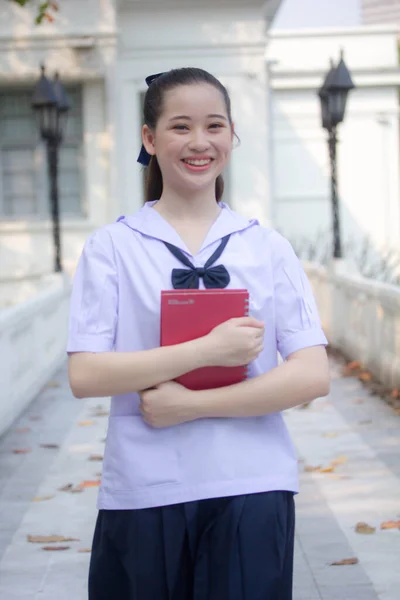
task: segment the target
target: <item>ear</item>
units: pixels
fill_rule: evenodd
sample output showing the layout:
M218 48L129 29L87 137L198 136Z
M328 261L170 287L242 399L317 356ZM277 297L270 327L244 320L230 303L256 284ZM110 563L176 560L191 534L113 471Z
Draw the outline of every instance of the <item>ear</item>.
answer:
M231 135L232 141L234 140L235 136L235 124L233 121L231 124Z
M153 130L148 127L147 125L143 125L142 130L142 141L144 146L146 150L149 155L154 156L156 152L155 151L155 138Z

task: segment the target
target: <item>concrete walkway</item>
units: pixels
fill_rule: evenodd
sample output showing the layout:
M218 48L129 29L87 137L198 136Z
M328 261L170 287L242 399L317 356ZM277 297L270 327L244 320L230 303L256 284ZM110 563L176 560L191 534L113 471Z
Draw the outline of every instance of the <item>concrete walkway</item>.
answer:
M369 396L357 380L336 378L333 384L331 397L317 401L307 408L288 411L286 418L300 456L301 492L297 497L297 526L294 600L398 600L400 585L400 529L381 530L381 522L400 520L400 418L378 398ZM86 582L92 535L96 515L95 504L102 462L95 459L103 454L108 404L105 400L75 400L70 394L64 367L0 442L0 600L83 600L87 599ZM29 542L27 536L51 536L63 536L76 541L60 541L55 544ZM357 533L354 527L361 522L375 529L373 533ZM357 564L332 566L345 559L358 559ZM57 551L47 551L42 547L55 545L69 548Z

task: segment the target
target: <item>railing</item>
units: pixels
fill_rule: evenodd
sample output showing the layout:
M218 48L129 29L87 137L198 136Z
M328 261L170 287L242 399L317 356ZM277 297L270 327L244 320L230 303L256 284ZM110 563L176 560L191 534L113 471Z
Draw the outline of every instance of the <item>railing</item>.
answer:
M54 276L54 282L31 299L14 306L0 310L0 434L4 432L51 378L56 370L60 367L65 356L70 288L69 280L62 276Z
M400 388L400 287L381 283L352 274L347 274L336 267L325 268L311 263L305 263L304 266L314 291L324 329L331 345L343 351L348 358L358 360L383 383L391 388Z

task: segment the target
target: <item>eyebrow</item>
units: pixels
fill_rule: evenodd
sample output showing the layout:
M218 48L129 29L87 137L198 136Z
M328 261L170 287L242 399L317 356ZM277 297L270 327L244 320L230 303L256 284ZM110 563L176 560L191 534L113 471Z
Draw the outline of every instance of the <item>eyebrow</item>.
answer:
M185 120L192 120L191 117L184 115L179 115L174 117L173 117L168 121ZM210 114L206 116L208 117L206 118L212 118L221 119L225 121L229 120L223 115L217 114Z

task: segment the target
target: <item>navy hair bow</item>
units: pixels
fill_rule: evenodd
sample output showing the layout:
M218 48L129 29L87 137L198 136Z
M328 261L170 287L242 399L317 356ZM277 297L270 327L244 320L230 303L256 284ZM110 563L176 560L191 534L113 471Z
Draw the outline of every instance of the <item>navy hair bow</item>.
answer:
M221 243L202 268L196 268L182 252L179 248L171 244L164 242L167 247L174 256L189 268L185 269L176 268L172 270L171 278L174 289L198 289L200 278L202 278L204 283L205 288L226 288L230 281L230 276L227 270L223 265L210 266L219 258L229 241L230 235L228 235L223 238Z
M145 145L142 145L137 161L139 163L146 167L149 165L151 157L152 157L146 150L144 146ZM154 74L147 77L146 78L145 80L148 87L150 86L152 82L165 73L157 73L159 74Z

